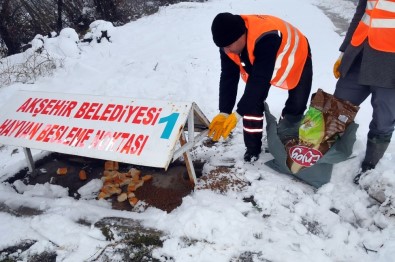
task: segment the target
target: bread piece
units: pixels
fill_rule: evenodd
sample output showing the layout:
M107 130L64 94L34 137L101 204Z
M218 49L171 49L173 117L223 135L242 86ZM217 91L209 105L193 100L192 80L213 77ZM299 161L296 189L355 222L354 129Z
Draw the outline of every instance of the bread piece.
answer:
M110 195L109 194L104 192L100 192L98 196L98 199L104 199L109 197Z
M117 198L117 201L120 202L124 202L128 197L129 196L125 193L121 193Z
M117 171L108 171L106 172L105 170L103 177L100 179L104 182L108 182L109 181L113 182L117 175Z
M143 186L144 182L143 180L139 180L135 182L135 188L137 189L142 186Z
M102 179L103 183L109 183L107 182L113 183L113 178L108 176L106 177L107 176L103 176L102 178L101 176L101 181Z
M132 192L131 192L127 194L128 199L135 197L136 197L134 193Z
M130 204L130 205L134 207L138 202L139 201L136 197L132 197L128 199Z
M129 183L133 181L132 180L131 178L128 178L124 179L122 182L121 180L120 186L123 186L131 184Z
M106 176L112 176L114 171L110 170L112 171L108 170L104 170L103 175L104 176L108 177Z
M144 181L145 182L150 180L154 177L151 175L146 175L141 178L143 182Z
M80 180L85 181L83 180L87 180L87 178L86 171L84 170L80 170L79 175Z
M116 171L115 170L116 174L113 179L114 183L121 184L128 178L126 177L125 173L120 173Z
M132 181L128 186L127 191L128 193L133 192L136 190L136 187L134 183Z
M114 183L111 179L111 181L107 181L103 182L103 188L105 186L109 186L113 187L120 188L120 184L118 184Z
M127 190L129 192L133 192L135 191L144 184L144 181L141 180L135 181L132 180L129 184Z
M132 178L132 180L136 182L140 180L140 176L136 174L134 174Z
M105 164L104 169L107 170L114 170L114 162L112 161L105 161Z
M62 167L64 168L58 168L57 170L57 174L60 175L66 175L68 170L67 171L67 167Z
M128 172L131 178L132 176L133 180L138 180L140 179L141 171L137 169L133 168L131 168Z
M121 194L122 190L117 186L115 185L107 184L103 186L101 191L105 193L111 194L110 195L110 196L114 194Z
M113 163L113 170L119 170L119 163L115 161Z

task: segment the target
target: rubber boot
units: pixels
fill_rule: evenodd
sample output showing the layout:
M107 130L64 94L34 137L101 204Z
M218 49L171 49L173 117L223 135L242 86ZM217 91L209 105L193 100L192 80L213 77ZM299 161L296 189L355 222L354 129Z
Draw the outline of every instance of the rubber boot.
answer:
M360 172L354 179L354 183L358 185L361 175L362 175L368 171L374 169L381 158L382 158L390 143L392 134L390 135L379 135L381 136L373 135L368 135L367 147L366 150L365 157L362 163Z
M303 115L291 115L287 114L280 118L277 129L277 133L279 137L283 144L284 144L291 139L300 137L299 136L299 131L300 123L302 119Z

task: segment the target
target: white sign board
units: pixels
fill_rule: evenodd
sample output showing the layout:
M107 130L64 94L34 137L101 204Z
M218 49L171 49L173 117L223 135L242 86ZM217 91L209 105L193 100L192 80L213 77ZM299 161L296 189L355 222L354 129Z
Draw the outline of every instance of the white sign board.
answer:
M192 102L170 102L154 100L143 100L124 97L107 97L87 95L52 93L46 92L17 91L0 112L0 143L11 145L69 154L146 166L167 168L172 158L175 146L180 136L187 118L192 106Z

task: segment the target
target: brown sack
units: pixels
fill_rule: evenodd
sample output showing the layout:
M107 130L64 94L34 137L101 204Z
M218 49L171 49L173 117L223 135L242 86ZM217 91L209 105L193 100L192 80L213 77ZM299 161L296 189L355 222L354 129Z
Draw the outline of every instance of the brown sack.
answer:
M325 92L320 88L314 95L309 108L301 122L299 129L299 140L291 140L285 145L287 153L287 164L292 173L297 173L303 168L309 167L316 163L331 147L342 134L351 122L353 122L359 108L348 101L343 100L336 98L332 95Z

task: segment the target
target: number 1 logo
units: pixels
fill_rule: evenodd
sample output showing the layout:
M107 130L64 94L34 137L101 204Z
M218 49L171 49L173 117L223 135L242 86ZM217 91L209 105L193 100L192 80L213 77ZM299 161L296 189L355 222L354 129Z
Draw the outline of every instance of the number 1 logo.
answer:
M176 123L179 116L179 113L173 113L168 116L160 118L158 123L166 123L166 125L162 134L160 138L165 139L169 139L170 136Z

